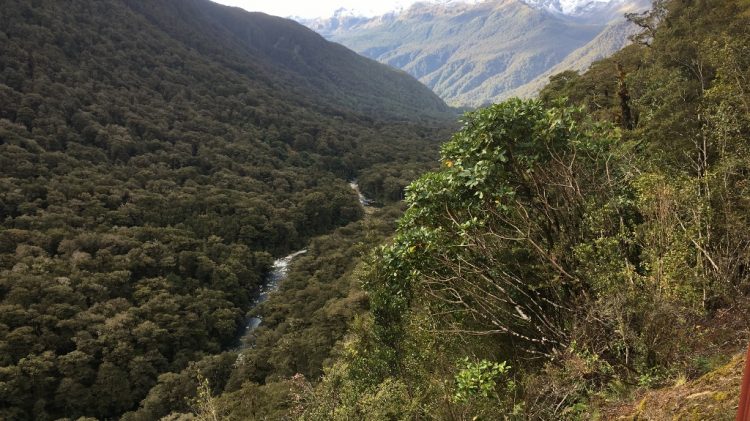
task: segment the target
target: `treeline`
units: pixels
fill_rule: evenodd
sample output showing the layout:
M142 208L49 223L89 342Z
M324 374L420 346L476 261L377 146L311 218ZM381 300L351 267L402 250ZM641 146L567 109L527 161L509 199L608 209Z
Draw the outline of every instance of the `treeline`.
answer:
M219 354L233 343L272 258L302 247L312 238L362 218L362 211L346 180L378 163L404 160L407 155L424 162L432 160L434 126L445 124L436 116L409 117L407 104L399 121L389 122L377 94L354 92L350 98L368 97L371 102L351 111L331 97L310 99L287 70L273 71L275 64L247 49L221 58L200 49L223 37L220 31L196 31L207 13L218 13L212 25L227 17L208 2L170 2L149 2L144 11L125 1L71 2L9 1L0 5L0 210L0 418L11 420L91 417L112 418L137 409L146 396L158 396L168 411L184 403L185 390L171 388L169 400L150 389L162 390L188 366L208 366L229 376L237 355ZM246 19L248 14L232 8L231 19Z
M337 359L326 368L322 383L295 378L296 396L290 413L300 419L590 419L602 416L603 410L638 391L701 375L746 346L750 247L748 174L750 170L750 27L750 4L745 0L657 1L649 12L628 16L643 29L632 45L580 75L569 71L555 77L536 101L512 100L467 114L463 129L442 147L442 167L421 177L407 188L407 207L394 238L377 251L375 261L359 278L368 296L369 312L354 323ZM714 399L737 399L721 394Z

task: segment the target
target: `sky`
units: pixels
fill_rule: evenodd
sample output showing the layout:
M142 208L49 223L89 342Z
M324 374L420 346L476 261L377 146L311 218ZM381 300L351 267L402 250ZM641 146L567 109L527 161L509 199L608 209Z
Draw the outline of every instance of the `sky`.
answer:
M339 8L344 8L355 11L364 16L375 16L404 7L416 2L415 0L212 0L222 4L240 7L249 11L260 11L268 14L285 17L295 16L303 18L330 17Z

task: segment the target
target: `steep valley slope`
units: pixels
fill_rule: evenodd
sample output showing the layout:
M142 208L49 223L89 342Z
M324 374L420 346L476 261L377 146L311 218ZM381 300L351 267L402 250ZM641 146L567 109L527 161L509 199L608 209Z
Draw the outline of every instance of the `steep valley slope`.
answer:
M438 132L456 119L442 100L411 77L334 44L293 21L217 5L205 0L123 0L47 2L13 0L0 3L0 181L0 419L116 418L137 407L159 380L230 348L273 257L302 247L312 238L362 218L362 211L347 181L362 172L408 165L430 165L436 158ZM174 401L161 400L166 415ZM215 374L227 366L210 365Z

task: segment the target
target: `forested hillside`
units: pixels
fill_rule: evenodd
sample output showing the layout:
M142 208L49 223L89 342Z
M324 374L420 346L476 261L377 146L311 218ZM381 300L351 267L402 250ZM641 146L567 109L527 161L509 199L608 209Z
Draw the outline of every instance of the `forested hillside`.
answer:
M155 396L161 406L141 418L154 419L184 406L198 379L176 386L177 374L189 367L201 367L227 380L238 354L224 352L232 346L272 258L305 246L311 239L362 218L362 210L346 181L364 172L373 180L391 179L400 165L429 167L435 159L440 131L454 120L442 100L406 74L361 57L291 21L220 6L201 0L140 1L118 0L61 2L13 0L0 3L0 331L0 420L89 418L112 419L139 408L146 396ZM320 342L319 357L311 356L311 374L329 350ZM327 340L331 344L344 333L333 332Z
M750 228L750 104L750 3L746 0L656 1L651 12L629 16L642 29L634 44L582 74L568 72L555 76L537 100L510 100L465 115L464 127L442 146L442 168L424 175L407 188L407 211L400 220L395 237L375 252L371 269L358 275L369 300L369 313L356 319L336 361L328 366L321 383L298 381L295 415L302 419L614 419L622 414L633 419L731 419L739 395L735 354L745 350L749 338ZM658 386L666 388L660 393L643 393Z

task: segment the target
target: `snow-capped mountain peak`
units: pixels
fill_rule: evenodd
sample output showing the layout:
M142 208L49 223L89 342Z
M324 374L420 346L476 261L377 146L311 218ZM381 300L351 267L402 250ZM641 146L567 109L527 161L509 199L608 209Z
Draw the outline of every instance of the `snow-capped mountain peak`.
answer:
M601 8L616 4L623 3L625 0L521 0L533 7L547 10L554 13L573 16L577 16L591 12Z
M358 17L362 14L355 10L342 7L334 11L333 17L336 18L354 17Z

